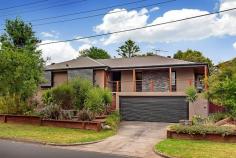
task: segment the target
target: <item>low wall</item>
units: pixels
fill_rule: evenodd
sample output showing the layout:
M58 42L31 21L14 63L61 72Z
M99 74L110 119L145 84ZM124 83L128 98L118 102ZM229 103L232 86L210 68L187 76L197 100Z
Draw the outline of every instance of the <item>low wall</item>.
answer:
M37 125L47 126L58 127L66 128L81 129L91 130L100 131L101 129L101 122L89 121L79 121L61 120L54 120L42 119L41 117L33 116L29 116L11 115L0 115L0 123L13 123Z
M179 139L190 140L204 140L218 142L235 143L236 143L236 135L227 135L223 136L220 134L204 134L206 135L196 134L192 135L183 133L177 133L174 131L172 131L168 130L167 133L167 138Z

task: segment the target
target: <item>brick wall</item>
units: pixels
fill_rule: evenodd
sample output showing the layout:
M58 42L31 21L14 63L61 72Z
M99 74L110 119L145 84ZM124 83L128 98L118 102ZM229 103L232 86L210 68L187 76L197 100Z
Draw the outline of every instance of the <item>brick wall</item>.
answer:
M142 78L143 76L142 87L142 91L147 92L151 90L150 81L153 80L153 90L156 92L164 92L169 91L169 74L168 72L160 71L148 70L150 71L143 71L143 75Z

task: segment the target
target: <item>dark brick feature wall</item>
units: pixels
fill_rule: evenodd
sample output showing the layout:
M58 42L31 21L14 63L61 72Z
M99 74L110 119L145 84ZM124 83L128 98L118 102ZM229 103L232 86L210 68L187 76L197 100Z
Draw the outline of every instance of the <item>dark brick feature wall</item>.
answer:
M143 71L143 74L142 79L143 77L142 86L142 90L143 92L147 92L151 90L150 87L151 87L150 84L152 79L153 81L153 90L156 92L164 92L169 91L169 73L167 72L154 71L150 70L151 71Z

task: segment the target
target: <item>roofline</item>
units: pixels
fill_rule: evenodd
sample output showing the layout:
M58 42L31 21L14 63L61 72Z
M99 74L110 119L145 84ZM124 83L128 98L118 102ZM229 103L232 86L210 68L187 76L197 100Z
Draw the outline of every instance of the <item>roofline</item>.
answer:
M105 69L109 66L96 66L92 67L81 67L67 68L62 68L50 69L46 69L43 71L64 71L68 70L83 69Z
M64 71L68 70L83 69L104 69L117 70L132 69L136 68L137 69L141 69L156 68L160 68L177 67L190 67L207 66L208 68L208 64L206 63L194 63L192 64L183 64L167 65L158 65L142 66L137 66L121 67L110 67L105 65L103 66L87 67L81 67L67 68L51 69L45 69L45 71Z
M118 70L128 69L132 69L137 68L135 69L140 69L145 68L143 69L154 68L161 68L176 67L194 67L203 66L207 66L208 68L208 64L204 63L195 63L191 64L183 64L167 65L159 65L143 66L138 66L122 67L108 67L112 70L115 70L120 69Z

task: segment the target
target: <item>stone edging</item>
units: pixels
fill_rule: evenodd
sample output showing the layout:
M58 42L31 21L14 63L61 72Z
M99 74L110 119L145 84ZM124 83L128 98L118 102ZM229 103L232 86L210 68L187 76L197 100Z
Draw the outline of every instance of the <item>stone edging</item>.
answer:
M163 158L173 158L175 157L168 156L160 152L155 149L155 145L153 148L153 152L157 155L162 157Z
M30 140L23 139L11 138L0 137L0 140L4 140L18 142L28 143L35 144L45 145L56 146L74 146L85 145L98 143L104 141L105 139L100 140L96 141L87 142L79 143L63 144L51 143L42 142Z

